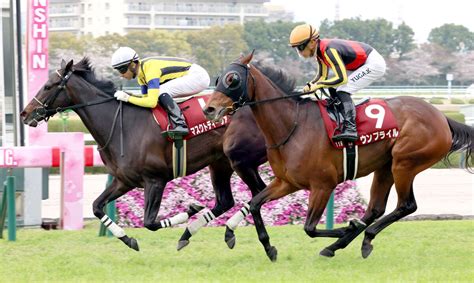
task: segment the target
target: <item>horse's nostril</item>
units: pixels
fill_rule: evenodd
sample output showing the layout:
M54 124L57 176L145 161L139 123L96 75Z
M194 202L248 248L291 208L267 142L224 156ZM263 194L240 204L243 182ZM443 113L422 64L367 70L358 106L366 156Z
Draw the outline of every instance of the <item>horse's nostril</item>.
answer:
M205 114L209 114L207 115L214 113L215 109L214 107L206 107L204 110Z

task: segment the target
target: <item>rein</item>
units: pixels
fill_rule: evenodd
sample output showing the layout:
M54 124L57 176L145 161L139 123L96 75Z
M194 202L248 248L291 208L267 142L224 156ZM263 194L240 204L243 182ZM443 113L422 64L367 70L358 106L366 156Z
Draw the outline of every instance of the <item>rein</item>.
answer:
M228 96L235 102L230 106L226 108L230 110L229 114L231 115L238 111L241 107L246 106L252 107L257 105L276 101L295 97L299 97L303 95L315 94L318 99L322 99L316 93L315 91L302 92L298 92L288 95L256 101L248 101L248 90L246 86L248 80L248 76L249 72L252 79L255 88L256 81L253 75L249 71L250 67L249 66L234 62L233 64L241 67L246 70L245 75L245 85L241 86L239 84L239 89L242 89L242 92L238 98L234 100L235 96L228 95L229 89L223 92ZM267 149L277 149L287 143L296 130L298 125L299 112L300 108L300 103L296 101L296 112L294 121L293 126L286 137L281 142L270 145L266 145ZM322 94L327 95L323 88L321 90Z
M58 107L54 109L47 109L48 105L53 103L62 91L66 89L66 85L69 79L75 70L71 70L64 76L61 75L57 69L56 73L61 79L61 81L56 92L52 96L48 97L44 103L43 103L34 96L34 100L42 106L41 110L36 109L35 114L41 117L41 115L46 122L52 116L57 113L63 112L67 110L72 110L84 108L90 106L106 103L110 101L115 100L115 97L109 97L101 100L90 102L83 103L65 107ZM123 147L123 118L122 101L120 101L116 111L114 117L110 132L106 142L104 146L96 148L101 151L107 148L111 141L114 132L117 119L120 113L120 153L122 158L124 156ZM67 98L71 101L70 97L66 91Z
M125 156L124 155L123 150L123 118L122 101L120 101L119 105L116 110L110 132L106 142L104 146L100 147L97 148L98 151L101 151L108 147L112 139L113 134L115 130L115 125L119 114L121 114L120 117L120 143L121 157Z

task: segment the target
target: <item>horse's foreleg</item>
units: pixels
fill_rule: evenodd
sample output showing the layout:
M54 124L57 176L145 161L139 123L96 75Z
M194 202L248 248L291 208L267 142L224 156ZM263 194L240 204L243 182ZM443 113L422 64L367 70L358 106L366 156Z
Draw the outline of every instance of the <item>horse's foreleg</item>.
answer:
M261 206L265 203L269 201L278 199L284 196L294 192L298 190L297 188L290 184L276 177L266 188L251 200L250 205L250 211L253 217L258 237L264 248L267 255L271 261L276 261L277 257L277 249L273 246L271 246L269 236L267 232L260 212Z
M240 167L242 166L234 165L233 167L236 172L239 176L247 185L251 191L253 197L255 196L267 186L263 181L258 173L258 168ZM234 248L236 240L234 232L237 228L240 222L242 222L245 218L250 212L250 207L249 203L244 203L242 208L226 221L225 241L230 249Z
M216 202L214 208L203 213L194 221L189 224L178 242L177 250L180 250L189 244L189 239L199 231L200 229L211 221L227 211L234 206L234 200L232 194L230 183L230 179L233 172L229 164L227 159L222 159L218 162L214 163L209 166L211 178L216 196Z
M244 220L246 216L250 213L250 207L249 203L244 203L242 208L231 217L227 220L226 225L225 237L225 241L230 249L232 249L235 245L236 240L234 232L237 228L240 222Z
M345 248L350 243L371 224L378 218L384 214L388 197L391 187L394 183L391 171L391 162L374 172L374 178L372 183L370 199L367 210L361 220L351 220L350 223L342 237L334 243L321 251L320 255L333 257L336 250Z
M112 234L123 242L129 247L139 252L138 242L133 238L127 236L124 230L120 227L105 214L104 209L105 205L121 196L132 189L126 186L122 183L118 181L114 178L113 182L111 183L93 203L93 213L104 225Z

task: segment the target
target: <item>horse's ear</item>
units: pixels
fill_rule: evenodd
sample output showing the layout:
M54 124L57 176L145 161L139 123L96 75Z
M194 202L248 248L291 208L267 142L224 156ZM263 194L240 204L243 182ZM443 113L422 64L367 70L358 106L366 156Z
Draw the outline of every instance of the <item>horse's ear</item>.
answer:
M240 59L242 64L249 64L253 57L255 50L256 49L252 50L252 52L245 56L244 56Z
M62 58L61 65L61 69L64 69L66 66L66 61L63 59Z
M73 60L71 59L67 64L64 69L65 71L66 72L67 72L72 69L73 64Z

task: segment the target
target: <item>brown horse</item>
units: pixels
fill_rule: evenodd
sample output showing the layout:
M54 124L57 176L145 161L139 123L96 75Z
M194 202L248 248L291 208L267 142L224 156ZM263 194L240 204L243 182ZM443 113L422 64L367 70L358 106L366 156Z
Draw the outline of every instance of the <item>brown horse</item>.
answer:
M102 221L114 235L131 248L139 250L136 239L127 236L122 228L115 224L103 211L105 205L136 187L143 187L145 191L145 203L144 226L153 231L181 222L186 222L190 216L198 212L199 208L191 207L187 215L180 215L172 221L156 221L164 189L167 182L173 179L172 156L172 144L160 134L160 128L155 122L150 109L119 103L113 96L115 88L112 82L97 80L88 59L85 58L77 64L62 62L61 69L52 74L33 100L25 108L21 114L24 123L34 127L39 121L46 120L57 112L72 109L77 113L102 150L100 154L109 173L115 177L113 182L106 189L93 203L94 215ZM198 229L234 206L230 183L231 174L235 171L249 187L254 196L266 186L258 174L257 167L266 161L266 152L263 138L255 123L250 110L234 116L228 126L215 129L187 141L187 174L191 174L209 165L211 178L216 196L216 202L214 208L199 217L196 225L190 224L181 238L181 247L188 243L190 238ZM125 135L121 136L121 130L114 131L119 110L123 116L122 128ZM226 233L226 241L232 241L233 232L228 229ZM192 225L193 230L187 229Z
M320 254L324 256L334 256L336 250L344 248L359 234L365 230L365 236L362 246L362 255L365 259L373 249L371 242L378 233L392 223L414 212L417 208L413 191L413 183L415 176L456 150L466 150L466 167L472 160L474 132L473 128L449 119L435 108L421 99L410 97L399 97L385 100L394 115L400 129L398 138L386 140L359 147L359 156L357 178L375 172L368 209L361 220L353 221L346 227L330 231L315 229L318 223L330 196L337 184L343 181L342 151L334 148L325 132L325 128L320 111L315 103L299 99L290 99L289 93L293 90L294 84L281 70L266 68L257 68L250 64L252 53L234 63L230 64L204 109L207 119L215 120L245 105L249 105L265 138L269 162L276 177L264 190L251 200L250 209L254 219L259 239L263 245L267 255L272 261L276 260L277 251L270 243L260 212L261 206L266 202L277 199L301 189L308 188L310 192L308 210L304 229L309 237L332 237L339 238L335 243L322 250ZM398 202L396 209L391 213L384 216L388 196L393 183L397 192Z

